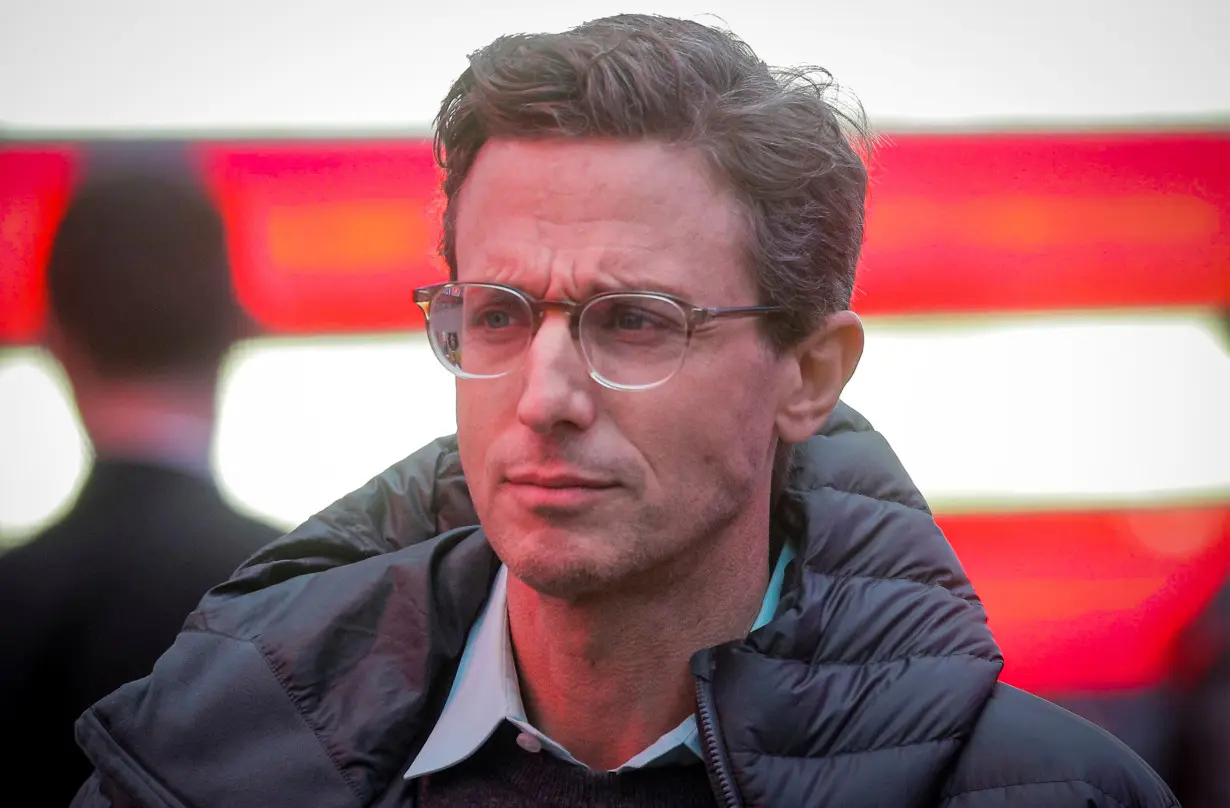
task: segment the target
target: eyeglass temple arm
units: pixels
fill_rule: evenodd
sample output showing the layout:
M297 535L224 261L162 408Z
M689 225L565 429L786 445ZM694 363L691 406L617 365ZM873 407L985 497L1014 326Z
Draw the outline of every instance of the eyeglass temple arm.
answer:
M738 307L703 308L698 307L692 309L694 324L698 325L714 319L745 317L782 312L783 308L779 306L740 306Z

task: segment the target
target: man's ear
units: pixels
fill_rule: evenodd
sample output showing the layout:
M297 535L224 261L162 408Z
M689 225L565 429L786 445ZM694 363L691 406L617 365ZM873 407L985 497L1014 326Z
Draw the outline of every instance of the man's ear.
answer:
M787 444L800 443L815 434L833 411L846 385L851 378L861 357L864 345L864 332L861 320L854 312L847 310L828 315L821 328L789 351L788 377L778 408L776 423L779 438Z

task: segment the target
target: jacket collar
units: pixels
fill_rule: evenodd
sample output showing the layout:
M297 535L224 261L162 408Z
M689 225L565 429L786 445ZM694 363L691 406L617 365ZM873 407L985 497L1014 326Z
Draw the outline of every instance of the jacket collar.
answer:
M1002 659L987 624L984 608L922 498L884 439L853 411L843 407L821 434L804 445L791 485L776 515L777 527L802 540L802 550L790 570L777 619L745 640L716 647L708 661L722 734L745 804L870 806L874 804L930 806L998 680Z

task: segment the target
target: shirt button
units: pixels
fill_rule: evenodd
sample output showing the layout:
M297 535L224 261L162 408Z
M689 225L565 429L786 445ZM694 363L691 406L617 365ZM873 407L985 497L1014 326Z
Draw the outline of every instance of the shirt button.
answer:
M516 737L516 743L524 750L531 753L537 753L541 751L542 745L539 739L528 733L522 732Z

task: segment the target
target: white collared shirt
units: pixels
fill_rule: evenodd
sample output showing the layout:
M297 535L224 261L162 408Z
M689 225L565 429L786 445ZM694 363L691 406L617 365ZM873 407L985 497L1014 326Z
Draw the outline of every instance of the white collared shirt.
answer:
M563 760L583 767L566 749L532 726L527 720L519 686L508 626L507 589L508 569L501 564L485 608L471 628L452 687L437 723L405 775L406 779L421 777L459 764L475 753L505 720L521 730L528 746L536 745ZM699 759L702 753L694 714L612 772L617 772ZM795 554L787 544L782 548L752 630L766 626L776 612L786 568Z

